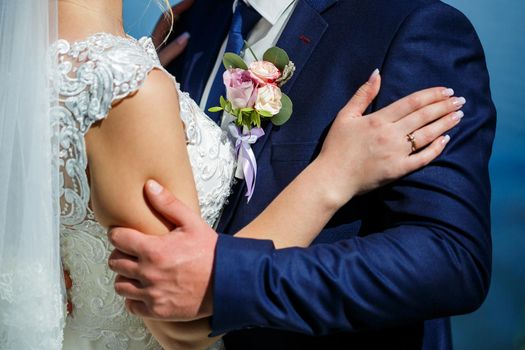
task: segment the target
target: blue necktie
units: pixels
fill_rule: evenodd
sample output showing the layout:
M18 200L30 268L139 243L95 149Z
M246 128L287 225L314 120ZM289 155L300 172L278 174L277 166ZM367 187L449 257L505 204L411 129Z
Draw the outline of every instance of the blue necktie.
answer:
M233 15L232 22L229 33L226 48L226 52L230 52L239 54L244 46L244 42L248 33L250 32L261 18L261 15L246 4L243 0L239 0L235 11ZM215 113L207 112L210 107L219 106L219 100L221 95L225 97L225 87L223 81L223 76L225 69L223 65L221 64L213 82L206 105L206 111L211 118L218 123L222 114L221 112Z

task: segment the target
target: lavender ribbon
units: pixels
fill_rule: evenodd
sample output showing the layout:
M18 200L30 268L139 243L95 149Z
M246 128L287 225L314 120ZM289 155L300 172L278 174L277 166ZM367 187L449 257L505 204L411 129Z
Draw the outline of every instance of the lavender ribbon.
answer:
M246 197L248 197L247 203L249 202L253 194L255 188L257 172L257 165L255 156L251 146L253 144L261 137L265 134L263 128L255 128L241 133L241 129L232 123L228 126L230 133L235 140L235 146L238 162L238 167L241 167L243 175L247 185L247 190Z

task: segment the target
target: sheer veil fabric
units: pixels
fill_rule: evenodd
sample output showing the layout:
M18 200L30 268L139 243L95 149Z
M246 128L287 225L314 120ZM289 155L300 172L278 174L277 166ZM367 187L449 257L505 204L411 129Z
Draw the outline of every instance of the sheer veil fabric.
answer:
M62 336L65 316L64 299L65 294L59 252L59 196L58 149L57 138L50 112L51 103L59 102L50 85L51 59L49 47L57 38L57 0L0 0L0 258L0 349L6 350L35 349L53 350L62 348Z

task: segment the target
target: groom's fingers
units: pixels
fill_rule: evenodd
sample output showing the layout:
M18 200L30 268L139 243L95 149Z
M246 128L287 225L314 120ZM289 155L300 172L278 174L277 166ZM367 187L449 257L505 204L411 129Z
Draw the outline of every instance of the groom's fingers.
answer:
M143 250L142 248L145 236L144 234L138 231L132 229L124 228L111 228L108 234L108 237L110 242L114 247L122 252L135 257L139 257Z
M381 85L381 78L380 73L377 68L372 74L367 82L359 88L359 89L347 104L340 112L347 116L356 117L362 116L365 111L376 97L379 92Z
M126 299L125 304L127 309L131 314L144 318L152 318L151 314L149 309L144 302L138 300Z
M111 254L108 260L108 264L111 270L122 276L129 278L135 279L139 280L139 268L137 259L118 250L114 250Z
M196 214L179 200L168 190L163 187L157 182L153 180L149 180L146 184L145 189L146 195L149 202L155 210L170 222L179 227L191 225L192 221L191 218L195 218Z
M142 301L146 299L146 294L144 290L138 281L121 276L117 275L114 286L116 293L121 296L128 299L134 300L138 300Z

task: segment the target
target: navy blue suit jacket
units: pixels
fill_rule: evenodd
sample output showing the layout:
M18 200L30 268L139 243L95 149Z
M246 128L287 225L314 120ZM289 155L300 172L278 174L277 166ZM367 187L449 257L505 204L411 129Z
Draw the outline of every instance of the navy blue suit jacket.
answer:
M254 146L259 168L257 185L252 200L246 204L244 183L237 185L219 225L219 232L233 234L257 216L272 200L315 156L336 114L375 68L380 68L383 80L382 90L370 110L376 110L414 91L434 86L453 87L458 96L466 96L465 116L460 125L450 133L451 141L442 155L430 165L388 186L354 199L336 214L309 249L275 250L270 242L241 239L222 234L217 245L214 279L214 313L212 324L215 334L226 332L227 350L245 349L448 349L452 348L449 316L473 311L480 306L487 293L491 273L490 190L488 167L496 121L483 50L471 24L459 11L437 0L298 0L298 4L277 45L287 50L298 69L292 81L286 85L286 91L294 102L294 115L282 128L267 124L266 136ZM188 50L169 69L195 99L199 100L229 26L233 0L198 0L190 12L184 15L177 27L178 31L188 30L192 35Z

